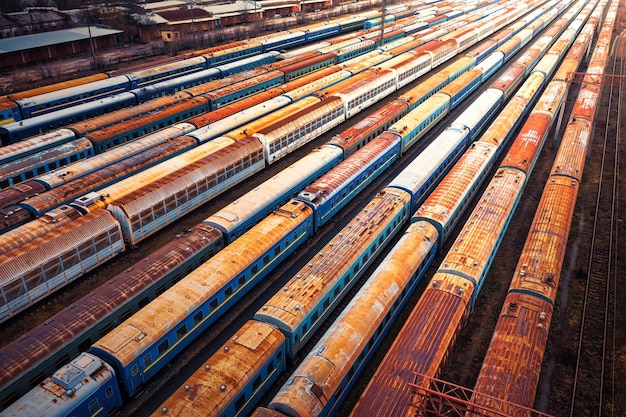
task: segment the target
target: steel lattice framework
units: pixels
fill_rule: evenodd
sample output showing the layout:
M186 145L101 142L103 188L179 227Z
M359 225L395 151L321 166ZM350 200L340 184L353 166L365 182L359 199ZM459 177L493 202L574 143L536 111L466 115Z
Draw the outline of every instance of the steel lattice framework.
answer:
M414 416L442 416L449 417L453 416L466 417L482 416L499 417L515 417L519 416L544 417L551 417L550 415L522 406L516 406L509 402L483 394L476 393L472 390L446 381L414 372L416 382L408 384L415 389L413 403L409 404L410 408L415 409ZM495 406L490 407L478 404L472 399L477 396L490 399ZM502 405L513 406L517 411L513 414L508 414L498 410Z

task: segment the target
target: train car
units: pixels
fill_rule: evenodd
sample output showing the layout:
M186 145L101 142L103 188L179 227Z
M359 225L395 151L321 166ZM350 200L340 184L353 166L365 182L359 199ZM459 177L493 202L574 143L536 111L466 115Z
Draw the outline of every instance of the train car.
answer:
M3 408L39 384L45 377L54 373L60 366L89 348L92 343L111 330L158 296L192 270L196 269L224 247L223 234L216 229L206 225L198 225L182 232L162 247L117 275L111 280L73 303L31 330L25 335L2 348L3 365L0 369L0 402Z
M283 119L277 119L271 124L257 130L253 135L263 144L266 163L271 164L275 162L346 120L342 100L335 97L322 101L311 96L311 100L314 104ZM308 99L303 99L296 103L302 102Z
M72 79L53 84L46 85L27 90L11 93L6 96L7 99L14 101L31 97L37 96L56 91L61 90L80 85L87 84L92 82L104 80L110 78L111 75L106 73L98 73L90 75Z
M368 185L400 157L400 138L392 135L377 138L362 148L360 152L353 154L340 165L298 194L297 199L304 202L314 209L314 226L317 231L364 188Z
M210 102L211 110L215 110L228 104L259 92L284 83L285 75L280 71L273 71L250 79L246 80L203 94L204 97L208 98Z
M303 268L273 297L255 314L255 319L277 326L287 337L287 351L291 357L308 341L315 331L381 251L389 237L408 219L411 199L408 193L386 189L376 197L336 236Z
M80 138L29 156L10 162L6 164L0 165L0 187L4 188L27 180L49 171L65 166L82 159L86 159L94 155L94 150L91 142L88 139Z
M6 209L17 213L6 213L4 219L4 226L3 232L0 236L0 254L5 254L27 244L33 240L69 223L82 215L71 207L66 205L62 205L56 209L50 211L42 216L34 222L30 223L32 218L27 211L28 216L24 223L30 224L28 227L14 228L22 223L14 223L13 220L22 218L19 211L25 211L25 209L19 206L10 206Z
M306 40L306 33L299 31L295 31L287 34L274 36L259 41L263 45L263 49L265 52L274 51L279 51L285 49L304 43Z
M111 96L107 96L94 101L75 105L54 112L32 117L16 122L0 126L0 136L4 144L16 143L25 138L55 130L66 125L127 107L135 103L135 96L129 92L122 92Z
M137 88L129 91L135 95L137 103L142 103L160 97L166 96L185 89L199 86L209 82L217 80L222 77L222 73L219 69L225 66L232 68L234 64L224 64L223 66L204 69L193 73ZM233 71L228 75L233 75Z
M13 187L10 187L0 191L0 208L10 207L20 202L29 197L45 192L48 188L37 182L31 180Z
M232 242L272 212L277 207L287 203L290 198L295 196L306 187L337 165L343 158L342 149L334 146L323 145L288 167L248 193L207 218L203 223L214 227L223 232L227 243Z
M261 279L271 272L278 262L302 244L312 232L312 210L302 203L289 202L201 266L115 329L92 345L91 351L113 366L121 379L124 393L131 397L144 382L151 378L198 334L212 324L225 310L233 305ZM178 301L180 297L189 301L183 305Z
M473 68L466 71L462 74L458 76L458 83L451 83L441 89L439 94L443 94L448 95L450 99L448 111L452 110L466 98L475 91L482 82L483 76L483 68Z
M71 87L49 92L39 95L20 99L16 101L23 119L31 118L64 109L72 106L102 99L128 90L130 85L129 79L125 76L117 76Z
M127 120L139 117L148 113L161 111L185 101L193 96L187 91L183 91L164 97L158 98L145 103L137 104L134 106L125 108L98 116L87 120L78 121L66 127L73 131L77 137L83 137L87 134L107 127L121 123Z
M92 415L100 413L107 415L120 407L122 403L119 387L113 368L99 358L88 353L81 353L78 357L60 369L34 389L30 391L9 407L3 411L2 415L8 417L36 417L52 415Z
M408 112L408 105L404 100L398 99L390 102L377 111L343 131L333 137L328 143L341 147L344 151L344 154L346 158L356 152L380 134L386 129L396 122Z
M263 45L257 41L251 40L243 41L238 44L236 43L229 47L218 50L208 51L200 51L202 56L207 60L209 66L212 67L231 62L259 54L263 52Z
M311 42L321 38L326 38L339 33L340 31L340 26L338 23L334 23L322 22L318 27L314 27L309 29L304 29L307 42Z
M265 168L263 148L256 139L245 139L222 148L210 155L153 182L108 204L107 208L119 222L125 239L130 245L134 245L195 208L203 204L226 189Z
M0 320L4 321L18 312L72 281L103 262L121 253L125 248L119 225L108 211L98 210L78 218L40 238L0 256L0 277L2 297L0 308Z
M154 412L152 416L201 416L246 415L252 411L254 405L277 380L286 368L285 336L274 327L264 323L250 320L239 330L202 366L201 371L197 372L180 387Z
M406 120L400 120L389 128L389 131L397 134L403 138L403 153L422 137L426 133L444 117L449 113L450 97L446 94L439 93L432 96L405 116ZM428 117L422 117L426 113Z
M285 75L285 82L287 82L323 68L325 68L337 63L337 58L336 54L331 53L321 54L307 60L291 64L280 69Z
M154 84L171 79L181 77L191 73L207 69L207 60L203 57L194 57L169 63L127 73L126 76L130 82L130 89L135 89Z
M345 109L345 117L349 118L353 116L382 98L394 92L397 88L397 73L390 70L384 70L379 73L373 72L374 79L368 79L366 84L355 83L350 87L334 94L335 96L340 97L344 103Z
M431 263L436 252L437 233L435 228L430 224L410 225L399 242L372 275L375 279L369 279L350 302L334 323L281 388L266 408L260 406L252 416L261 417L273 411L281 416L302 416L309 415L322 416L333 415L360 375L363 368L379 345ZM405 274L406 270L415 271L415 274Z
M70 204L74 200L92 191L112 184L153 166L168 158L173 157L193 148L198 144L193 137L185 136L178 139L166 142L149 148L142 152L83 176L79 181L72 181L18 203L20 207L25 208L31 215L35 219L62 204Z

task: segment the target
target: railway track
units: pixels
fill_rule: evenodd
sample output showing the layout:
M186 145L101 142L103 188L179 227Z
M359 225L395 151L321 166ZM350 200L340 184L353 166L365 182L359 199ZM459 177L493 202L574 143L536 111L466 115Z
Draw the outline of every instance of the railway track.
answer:
M620 394L616 389L615 373L616 361L616 314L618 314L616 294L620 277L620 249L623 243L618 231L620 222L619 213L624 195L620 193L620 179L625 173L626 169L620 161L620 155L624 150L624 144L620 137L623 114L621 109L626 100L624 96L624 87L620 81L625 71L623 57L626 45L624 36L617 38L614 47L612 60L604 78L603 100L607 111L599 115L600 119L598 125L603 127L604 132L596 137L603 137L603 142L594 148L601 150L599 171L596 175L595 205L591 230L591 241L586 270L586 279L579 334L577 358L569 416L614 415L615 396Z

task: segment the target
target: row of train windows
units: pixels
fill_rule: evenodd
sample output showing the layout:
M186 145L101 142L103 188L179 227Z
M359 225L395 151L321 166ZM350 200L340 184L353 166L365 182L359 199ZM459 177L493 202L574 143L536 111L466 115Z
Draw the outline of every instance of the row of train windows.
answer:
M430 61L421 64L416 67L412 68L408 71L407 71L402 74L401 75L399 79L404 80L415 75L416 74L421 72L425 70L426 69L430 70Z
M276 369L276 365L274 360L272 358L261 372L261 374L256 377L252 384L252 391L249 396L247 391L245 391L239 396L235 402L235 410L237 413L244 408L246 404L249 400L259 389L262 385L264 381L268 379L274 373ZM276 355L278 363L282 363L283 359L283 353L281 349Z
M205 178L185 189L173 195L166 198L162 201L132 217L131 222L134 230L140 229L158 219L162 218L167 212L171 212L181 205L195 198L200 195L205 194L211 189L243 171L250 163L247 158L242 165L230 166L218 173Z
M185 119L201 114L208 109L204 106L197 108L191 110L159 122L143 126L139 129L128 133L111 141L111 139L107 140L108 147L115 146L130 140L138 138L149 134L157 130L159 130Z
M61 104L71 103L76 102L82 102L84 99L99 96L103 94L113 94L126 89L118 86L114 86L107 89L102 89L84 93L80 95L76 96L72 96L49 102L37 105L37 109L38 111L47 109L57 107Z
M321 118L316 118L301 128L295 131L291 131L290 133L276 141L270 143L269 149L271 154L275 153L314 131L330 123L337 118L342 117L344 112L342 107L338 107L329 113L325 113Z
M346 288L352 279L357 276L362 267L366 265L371 255L375 253L379 246L383 245L384 241L389 238L392 229L396 228L399 222L398 217L396 217L391 225L387 226L384 231L379 237L377 243L375 240L369 248L356 263L352 268L352 272L345 276L343 280L343 285L338 285L334 288L333 295L333 300L338 298L342 290ZM320 315L323 315L330 305L330 296L324 299L321 310L317 310L312 314L310 324L311 322L312 328L318 320ZM308 332L308 323L304 323L302 331L303 336ZM299 338L296 334L296 340Z
M64 166L82 159L87 158L93 155L93 151L90 149L76 154L73 154L63 158L32 169L33 170L26 171L2 181L0 181L0 188L5 188L11 185L30 179L48 172L54 169Z
M367 91L367 93L361 95L350 101L348 105L349 105L350 110L356 106L377 96L381 92L393 87L395 87L396 83L395 80L390 80L372 90Z
M259 264L253 264L250 269L250 277L245 274L238 277L237 282L240 289L250 279L254 278L259 270ZM282 250L280 244L274 248L274 257L271 259L269 254L264 255L262 260L264 268L268 265L281 254ZM166 339L157 346L158 357L162 356L170 348L170 342ZM188 332L186 323L176 329L176 340L183 338ZM197 327L204 318L204 314L201 309L193 317L193 328ZM214 311L219 307L220 301L216 295L209 301L209 312ZM226 299L234 293L233 285L228 285L224 290L224 295ZM152 362L151 354L147 354L144 358L144 366L148 367ZM299 234L298 229L292 233L294 241L298 238ZM133 375L139 372L135 364L132 369ZM285 248L289 247L289 239L285 239Z
M388 152L385 156L384 160L377 161L374 165L357 177L356 181L350 184L349 190L344 190L341 195L341 197L338 196L330 201L331 209L335 207L335 205L346 198L348 192L352 192L355 186L358 187L360 186L362 180L364 180L371 176L374 171L376 171L384 164L396 154L393 152Z
M117 228L111 228L92 239L77 246L47 262L40 266L36 267L28 273L23 275L23 281L29 290L35 288L30 286L34 284L37 286L41 285L40 278L46 281L60 275L64 275L67 271L76 265L86 261L95 256L107 256L102 252L106 251L115 250L116 246L121 242L121 237Z
M99 400L98 398L94 398L89 402L88 407L90 415L94 416L98 414L102 410L102 406L100 405ZM109 385L105 390L105 396L107 400L111 398L113 395L113 388Z
M213 100L212 101L214 108L218 108L225 105L238 101L250 95L256 94L261 91L265 91L266 88L270 86L277 85L276 80L270 80L267 82L262 84L258 84L253 87L238 91L227 96Z

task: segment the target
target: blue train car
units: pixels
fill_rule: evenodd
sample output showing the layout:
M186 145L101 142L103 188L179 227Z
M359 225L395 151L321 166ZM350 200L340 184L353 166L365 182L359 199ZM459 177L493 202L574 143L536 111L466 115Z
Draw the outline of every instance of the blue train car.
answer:
M18 142L25 138L47 132L72 123L88 119L93 117L129 106L135 103L135 95L126 91L113 96L100 99L92 102L88 102L60 110L52 114L44 114L34 117L0 126L0 139L4 145Z
M82 103L98 100L125 91L129 89L130 83L129 79L125 76L117 76L52 92L43 94L36 96L18 100L16 101L23 119L34 117L53 112Z
M209 225L221 231L224 235L226 243L229 244L241 236L273 211L276 207L287 203L289 199L296 196L300 191L336 166L342 161L343 151L338 147L330 145L323 145L263 183L250 192L225 207L203 221L203 224Z
M263 45L257 41L251 41L253 42L248 42L244 45L234 47L208 53L202 55L207 61L209 67L212 67L256 55L263 53Z
M410 217L410 195L404 191L386 188L361 210L359 214L337 235L305 266L255 314L255 319L278 327L286 336L288 353L292 357L302 348L345 295L383 249L388 242Z
M255 405L269 388L275 384L286 369L286 348L284 336L277 328L251 319L205 362L203 367L174 392L162 405L157 413L163 417L174 416L208 415L217 416L248 416L253 410Z
M269 37L260 41L263 46L265 52L276 51L296 46L305 42L306 40L306 32L297 31L295 32Z
M229 308L233 306L252 288L267 275L286 257L303 244L313 232L312 209L299 202L291 202L285 205L205 263L137 313L92 345L91 351L112 365L118 374L125 394L132 397L143 383L151 378L201 333L217 320ZM185 305L181 306L180 299L186 299Z
M307 42L311 42L320 39L329 37L336 34L340 34L340 25L336 23L330 23L324 22L320 27L314 28L305 31L305 37Z
M315 221L314 226L316 230L322 226L359 193L362 189L368 185L400 157L400 138L394 135L388 135L381 138L376 138L364 146L359 152L352 155L339 166L335 168L308 187L298 195L297 199L312 207L315 212Z
M180 77L206 69L208 64L204 57L196 57L187 59L132 72L126 74L130 82L130 89L140 88L144 86L158 83Z
M250 69L263 65L271 63L276 61L279 54L277 51L272 51L247 58L231 63L224 64L216 67L221 73L221 77L225 77Z
M234 83L227 86L202 94L210 100L210 109L214 111L224 106L257 93L285 83L285 77L282 71L273 71L268 73L262 74L253 78Z
M113 368L99 358L88 353L81 353L80 355L30 391L2 412L2 417L32 417L55 416L90 416L101 415L105 416L122 406L121 392Z
M12 185L23 182L34 177L80 160L88 158L94 155L94 149L90 141L84 138L80 138L57 146L57 147L38 152L8 163L0 165L0 188L5 188Z
M143 86L130 91L137 97L138 104L152 99L174 93L185 89L203 84L221 77L221 71L216 68L208 68L210 69L201 70L187 75L183 75L172 79L166 80L150 85Z

